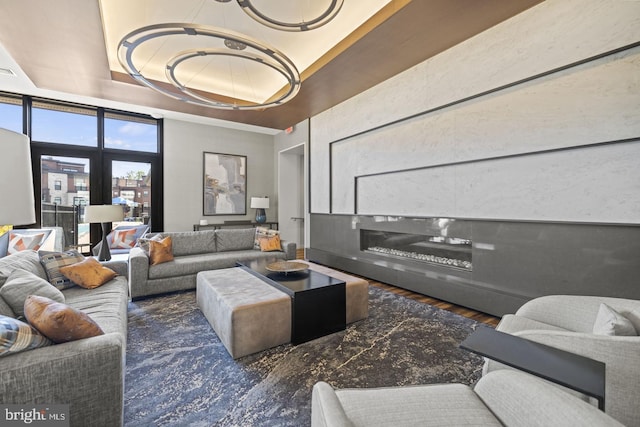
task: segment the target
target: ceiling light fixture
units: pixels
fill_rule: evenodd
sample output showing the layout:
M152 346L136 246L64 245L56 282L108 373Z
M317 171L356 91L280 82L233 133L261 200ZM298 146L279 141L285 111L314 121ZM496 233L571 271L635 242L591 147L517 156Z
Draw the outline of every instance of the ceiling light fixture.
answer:
M236 0L239 5L251 18L264 25L278 30L289 31L306 31L315 29L324 25L333 19L337 15L341 8L344 0L332 0L327 10L315 18L308 21L294 22L285 22L274 19L267 16L261 12L252 4L250 0Z
M301 84L299 72L291 60L277 50L247 36L229 31L194 24L178 23L168 23L146 26L133 31L125 36L118 45L118 58L122 66L130 76L142 84L165 95L184 102L214 108L234 110L251 110L262 109L277 106L290 100L298 93ZM287 83L288 89L279 94L276 98L262 103L243 102L242 105L209 98L186 87L176 76L176 68L185 61L205 56L229 56L252 61L271 68L283 76ZM162 38L186 35L217 40L228 46L227 41L233 44L243 45L252 49L251 53L235 49L199 48L178 52L166 63L165 74L169 82L179 91L174 91L159 82L154 82L143 74L140 67L135 64L133 58L134 51L146 42Z

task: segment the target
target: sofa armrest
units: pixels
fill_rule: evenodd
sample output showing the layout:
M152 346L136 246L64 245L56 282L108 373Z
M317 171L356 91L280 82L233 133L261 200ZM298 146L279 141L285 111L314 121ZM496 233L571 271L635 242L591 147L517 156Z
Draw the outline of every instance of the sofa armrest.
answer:
M333 388L328 383L320 381L313 386L312 397L312 418L311 423L312 427L353 427L352 423L348 418Z
M128 277L128 266L127 262L123 261L101 261L102 265L115 271L118 275L126 277Z
M285 241L287 240L282 240L281 243L282 248L286 255L285 256L287 260L292 260L297 258L297 246L295 242Z
M626 425L640 425L640 406L636 404L640 399L640 390L637 386L640 382L640 337L614 336L608 336L583 333L557 331L525 330L513 334L523 338L590 358L605 363L606 367L605 402L605 411ZM506 367L493 361L487 361L486 372Z
M133 247L129 254L128 273L130 298L136 298L145 294L139 290L144 289L144 288L149 276L149 259L145 252L139 247Z
M531 375L516 371L504 370L490 373L482 378L473 389L503 425L541 425L620 426L621 424L595 407Z
M0 361L0 403L21 404L37 403L56 404L70 404L70 425L95 425L99 421L101 425L122 425L123 420L124 384L124 337L116 332L108 334L72 342L40 348L2 357Z

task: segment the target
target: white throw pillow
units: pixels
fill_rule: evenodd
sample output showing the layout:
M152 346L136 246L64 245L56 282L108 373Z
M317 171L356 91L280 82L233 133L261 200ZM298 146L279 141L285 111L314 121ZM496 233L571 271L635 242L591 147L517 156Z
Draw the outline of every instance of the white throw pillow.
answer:
M632 323L625 317L612 308L605 304L601 303L593 328L593 333L598 335L621 336L636 336L638 335Z

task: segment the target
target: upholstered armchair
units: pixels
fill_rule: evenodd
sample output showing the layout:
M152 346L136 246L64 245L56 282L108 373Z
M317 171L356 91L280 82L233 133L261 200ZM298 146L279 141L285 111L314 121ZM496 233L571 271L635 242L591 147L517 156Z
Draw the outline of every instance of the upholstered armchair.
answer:
M640 426L640 336L640 301L627 299L590 296L553 295L537 298L526 303L514 314L504 316L498 326L497 330L594 359L606 363L605 412L624 424ZM602 335L602 327L596 326L596 318L602 326L601 304L605 304L627 320L627 328L631 323L630 333L636 332L636 336ZM484 367L484 373L508 368L498 362L487 360ZM609 316L606 323L611 326L615 320ZM594 334L594 325L598 333Z
M623 426L619 422L591 405L531 375L511 370L498 370L482 377L474 388L461 384L439 384L381 388L335 389L327 382L318 382L313 386L311 427L360 427L391 426L398 427L421 426L460 426L464 425L501 427L508 426L528 427L541 426Z

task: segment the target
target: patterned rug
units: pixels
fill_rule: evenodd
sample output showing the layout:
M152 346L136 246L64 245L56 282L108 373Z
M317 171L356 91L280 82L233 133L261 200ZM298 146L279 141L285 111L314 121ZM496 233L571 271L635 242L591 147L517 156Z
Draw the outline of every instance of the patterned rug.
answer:
M480 378L482 361L478 356L458 348L459 343L479 324L475 321L371 286L369 292L370 311L367 319L348 326L346 330L298 346L284 345L236 360L232 359L196 305L195 291L157 297L130 303L125 392L125 426L308 426L310 422L312 385L321 379L339 388L375 387L448 382L474 383Z

